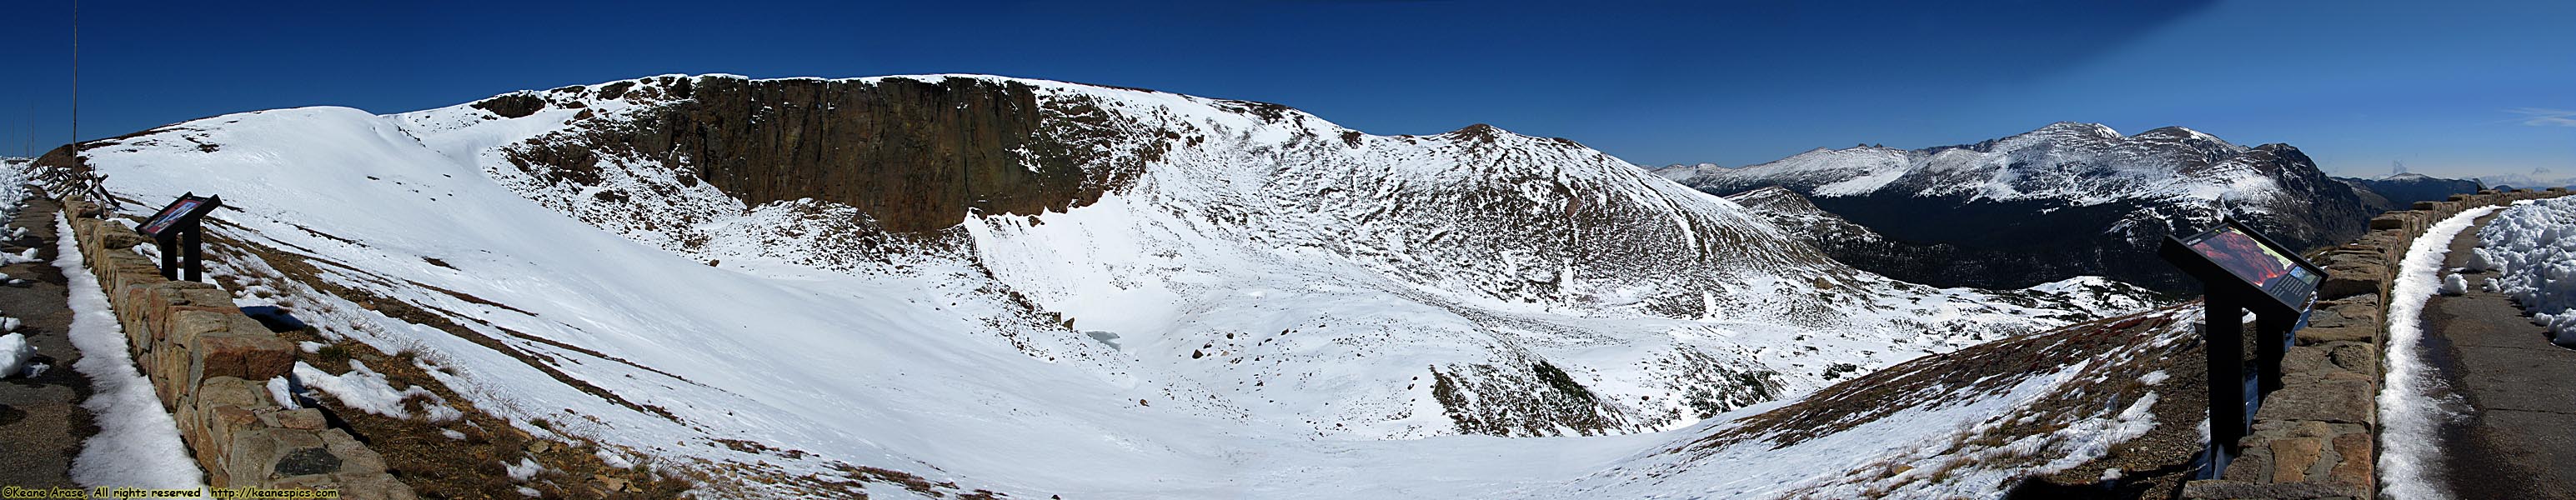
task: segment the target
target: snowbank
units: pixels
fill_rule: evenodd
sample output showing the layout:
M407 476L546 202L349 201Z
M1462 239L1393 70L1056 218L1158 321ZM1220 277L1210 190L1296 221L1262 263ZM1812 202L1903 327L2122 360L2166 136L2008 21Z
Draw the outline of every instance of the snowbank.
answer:
M2559 198L2517 204L2497 217L2478 233L2480 244L2470 265L2497 271L2499 276L2489 281L2489 286L2517 301L2537 322L2551 330L2555 343L2576 348L2576 199Z
M2424 337L2421 321L2422 310L2435 290L2451 241L2477 218L2496 211L2497 207L2469 209L2438 223L2416 239L2399 265L2400 272L2390 292L2392 299L2388 313L2386 386L2377 399L2385 424L2380 439L2384 451L2380 457L2383 494L2391 498L2449 498L2438 479L2440 450L2434 448L2440 422L2453 415L2440 404L2451 396L2428 367L2421 345Z

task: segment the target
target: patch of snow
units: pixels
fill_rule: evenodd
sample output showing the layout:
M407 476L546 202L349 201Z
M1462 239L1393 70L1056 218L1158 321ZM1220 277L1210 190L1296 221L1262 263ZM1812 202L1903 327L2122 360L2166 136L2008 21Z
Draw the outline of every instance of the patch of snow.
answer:
M299 409L303 407L297 400L296 395L297 391L293 389L294 381L285 375L269 379L265 384L266 389L274 401L280 406L287 409Z
M631 469L636 465L624 455L612 452L606 449L600 449L594 453L604 464L610 467L621 469Z
M2440 422L2456 416L2443 407L2443 401L2457 398L2427 366L2421 312L2435 291L2437 273L2441 272L2451 241L2477 218L2497 210L2496 206L2468 210L2437 223L2416 239L2399 265L2399 275L2390 292L2385 387L2378 396L2378 404L2385 426L2380 436L2381 450L2379 466L2383 496L2399 500L2446 498L2450 496L2440 479L2442 450L2435 449Z
M0 254L0 265L4 265L33 262L37 262L39 260L36 256L38 249L32 247L15 254Z
M529 458L524 458L516 464L504 463L508 477L515 481L526 481L545 471L545 467Z
M64 273L72 319L66 335L83 356L72 367L90 380L94 392L81 406L92 414L99 433L83 441L83 448L73 460L70 475L80 485L183 489L203 488L203 472L178 435L175 419L161 405L153 384L135 369L123 331L95 274L86 268L68 220L57 214L56 223L58 254L53 264Z
M296 380L306 387L331 395L344 405L386 417L407 418L411 416L402 403L407 399L417 397L430 401L422 406L432 422L448 421L461 416L460 412L444 405L444 400L425 388L414 386L399 390L393 388L385 376L368 368L362 361L348 360L351 370L345 374L334 375L299 361L292 370Z
M2462 274L2454 272L2444 276L2440 287L2438 293L2445 296L2458 296L2464 294L2467 289L2466 280Z
M28 362L33 358L36 348L28 343L25 335L14 333L0 335L0 378L6 378L20 375L28 366Z

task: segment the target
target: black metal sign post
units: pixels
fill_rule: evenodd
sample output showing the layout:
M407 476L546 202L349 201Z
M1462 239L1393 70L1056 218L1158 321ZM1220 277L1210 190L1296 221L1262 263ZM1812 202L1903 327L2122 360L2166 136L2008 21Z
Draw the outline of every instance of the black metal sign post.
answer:
M160 256L160 271L166 279L181 280L184 268L184 281L198 281L202 279L201 222L202 217L221 205L219 196L199 197L188 192L157 213L138 228L140 233L153 239Z
M2282 387L2281 361L2304 319L2324 272L2285 247L2231 219L2208 230L2182 238L2168 237L2159 250L2159 256L2202 284L2204 292L2204 348L2207 353L2211 440L2200 459L2200 479L2217 479L2236 454L2235 443L2251 431L2252 417L2266 394ZM2249 377L2243 350L2244 314L2250 310L2256 315L2256 357Z

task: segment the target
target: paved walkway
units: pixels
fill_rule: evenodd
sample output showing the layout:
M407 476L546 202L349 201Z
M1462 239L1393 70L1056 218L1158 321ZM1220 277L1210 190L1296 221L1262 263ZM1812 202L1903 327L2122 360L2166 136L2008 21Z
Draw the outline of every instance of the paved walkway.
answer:
M37 349L36 362L51 365L36 378L0 378L0 451L0 486L45 487L74 487L68 468L83 439L97 432L90 413L77 405L92 393L88 380L70 367L81 355L66 336L70 319L64 275L50 263L56 255L54 218L59 206L50 200L33 197L9 226L29 228L24 237L0 241L0 251L14 254L30 247L38 248L39 262L0 266L0 272L28 283L0 286L0 314L24 321L20 330Z
M2424 311L2431 356L2453 389L2464 395L2471 408L2470 417L2444 428L2447 483L2458 498L2576 499L2576 351L2549 344L2543 329L2533 324L2505 295L2479 290L2494 273L2467 274L2470 292L2460 297L2433 297ZM2446 267L2462 267L2477 244L2476 228L2461 233L2452 243ZM2478 220L2477 229L2495 216Z

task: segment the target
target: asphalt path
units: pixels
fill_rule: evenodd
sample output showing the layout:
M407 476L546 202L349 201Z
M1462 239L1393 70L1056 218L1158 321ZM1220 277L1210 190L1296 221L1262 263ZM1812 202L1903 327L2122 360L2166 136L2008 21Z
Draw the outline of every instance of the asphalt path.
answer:
M15 333L24 334L37 349L35 361L49 366L36 376L0 378L0 485L33 488L76 487L69 475L70 465L83 440L97 432L90 413L78 405L92 393L88 379L70 367L82 356L66 336L70 319L64 275L50 263L56 255L54 218L59 206L44 198L30 198L27 205L8 226L29 228L24 236L0 241L0 250L12 254L35 247L40 261L0 266L0 272L24 283L0 285L0 315L17 318L24 323Z
M2508 296L2482 290L2482 284L2496 273L2465 273L2470 290L2462 296L2434 296L2426 305L2423 316L2434 364L2454 391L2463 396L2470 410L2467 418L2447 424L2441 435L2447 485L2458 498L2576 499L2576 351L2550 344L2543 328L2536 326ZM2452 241L2444 272L2463 266L2478 242L2476 231L2495 216L2490 215Z

